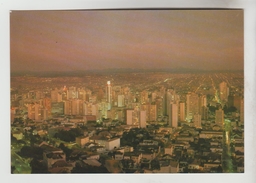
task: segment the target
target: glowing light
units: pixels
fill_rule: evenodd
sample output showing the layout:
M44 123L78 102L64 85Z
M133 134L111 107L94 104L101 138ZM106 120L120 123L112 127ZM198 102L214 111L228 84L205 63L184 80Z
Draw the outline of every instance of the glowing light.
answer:
M110 85L110 81L107 81L107 84Z

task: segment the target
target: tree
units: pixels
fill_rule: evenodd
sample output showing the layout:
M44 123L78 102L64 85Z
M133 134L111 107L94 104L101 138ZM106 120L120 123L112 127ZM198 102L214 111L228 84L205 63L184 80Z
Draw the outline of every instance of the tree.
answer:
M67 147L62 143L60 143L59 148L63 150L63 151L66 155L67 160L69 160L70 156L72 152L72 150Z
M30 163L31 171L32 174L37 173L49 173L46 166L35 158L33 158Z
M160 164L158 159L153 159L151 162L151 168L154 169L158 169L159 171L160 167Z

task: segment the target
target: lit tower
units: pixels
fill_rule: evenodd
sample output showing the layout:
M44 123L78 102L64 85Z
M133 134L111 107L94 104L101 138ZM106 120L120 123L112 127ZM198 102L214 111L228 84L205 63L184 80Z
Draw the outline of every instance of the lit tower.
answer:
M111 108L112 100L112 87L110 81L107 81L106 92L106 98L108 105L108 110L112 109Z

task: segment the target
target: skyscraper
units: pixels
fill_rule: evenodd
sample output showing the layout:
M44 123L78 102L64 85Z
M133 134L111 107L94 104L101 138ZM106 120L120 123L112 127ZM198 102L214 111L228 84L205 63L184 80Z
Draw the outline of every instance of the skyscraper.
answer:
M111 108L112 102L112 89L111 82L109 81L107 81L106 92L106 100L108 104L108 110L112 109Z
M127 109L126 112L126 124L129 125L136 125L137 123L135 112L133 109Z
M193 119L194 123L194 126L197 128L201 128L202 127L201 124L201 115L199 114L195 114Z
M140 128L146 128L146 111L144 110L140 110L139 113L139 124Z
M169 115L169 125L176 128L177 126L178 128L178 105L173 103L170 104Z
M124 107L124 95L118 95L118 107Z
M181 121L185 121L185 103L184 102L180 102L179 105L179 112L180 116L179 114L180 120Z
M194 93L188 93L186 97L187 101L186 99L186 105L187 103L186 108L187 106L186 113L186 120L190 121L193 118L194 114L199 114L199 99L198 94Z
M227 102L229 93L229 89L226 82L225 83L224 81L220 83L219 86L220 98L221 102Z

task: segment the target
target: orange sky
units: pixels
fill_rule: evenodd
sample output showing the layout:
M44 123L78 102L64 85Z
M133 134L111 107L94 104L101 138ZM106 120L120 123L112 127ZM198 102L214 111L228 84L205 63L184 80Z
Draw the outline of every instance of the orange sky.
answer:
M243 10L112 10L90 11L86 11L11 11L10 16L11 69L11 72L22 71L63 71L86 70L117 68L141 68L145 69L160 68L186 68L208 70L243 70Z

